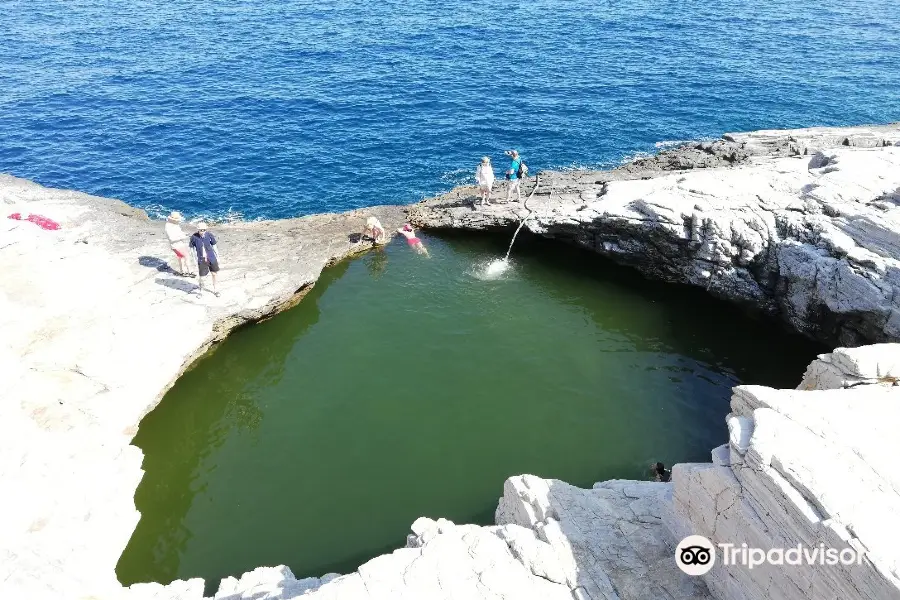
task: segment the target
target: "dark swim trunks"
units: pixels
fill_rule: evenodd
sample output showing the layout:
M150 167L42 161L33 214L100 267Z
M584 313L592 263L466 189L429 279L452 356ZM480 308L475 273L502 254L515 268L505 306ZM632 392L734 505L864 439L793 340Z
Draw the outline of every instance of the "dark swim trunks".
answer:
M211 272L215 273L219 271L219 266L217 261L204 261L206 260L198 262L199 274L202 277L207 275Z

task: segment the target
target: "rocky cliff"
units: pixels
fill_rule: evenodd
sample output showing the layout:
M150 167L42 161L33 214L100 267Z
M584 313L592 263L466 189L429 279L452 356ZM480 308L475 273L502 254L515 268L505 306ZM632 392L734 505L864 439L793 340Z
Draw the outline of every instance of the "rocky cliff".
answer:
M525 186L533 194L527 202L471 208L476 188L462 188L412 207L411 219L424 227L475 230L510 230L526 218L525 227L533 233L580 246L637 269L649 277L703 287L716 296L750 306L785 320L792 328L829 343L853 346L900 339L900 146L900 125L876 127L727 134L722 140L689 145L609 171L540 174L539 187ZM506 197L502 188L494 198Z
M900 508L900 479L893 464L898 447L895 430L900 420L900 391L895 380L900 372L900 344L885 344L853 349L842 348L811 363L798 390L776 390L759 386L735 387L728 419L729 443L712 451L712 464L682 464L673 468L674 502L669 524L676 540L688 534L704 535L715 544L730 543L764 549L797 547L851 548L863 557L859 564L740 567L714 567L704 578L715 598L742 600L761 598L820 599L900 599L900 526L891 518Z

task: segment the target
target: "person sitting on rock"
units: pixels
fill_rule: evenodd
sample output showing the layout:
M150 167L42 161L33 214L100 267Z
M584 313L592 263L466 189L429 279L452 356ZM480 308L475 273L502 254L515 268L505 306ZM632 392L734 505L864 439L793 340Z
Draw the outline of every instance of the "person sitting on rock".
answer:
M198 280L201 293L203 289L203 277L210 273L212 274L212 282L213 288L212 292L215 296L219 296L216 286L216 273L220 270L217 252L214 247L217 243L215 236L208 229L208 225L204 222L197 223L197 231L191 236L189 245L196 250L199 274Z
M179 268L178 275L193 277L194 273L190 272L187 267L188 244L187 246L188 237L182 230L180 224L183 220L183 216L178 211L173 211L167 218L165 226L165 232L169 240L171 249L175 254L179 262Z
M479 187L481 205L490 204L491 189L495 178L494 172L489 157L484 156L476 170L476 181Z
M656 462L654 469L654 479L659 482L669 482L671 477L671 471L666 469L664 463L660 462Z
M367 218L365 227L362 234L361 239L364 240L369 239L375 244L383 244L386 240L386 234L384 229L377 217L371 216Z
M421 240L417 237L411 224L407 223L397 231L405 237L410 247L415 250L418 254L429 255Z

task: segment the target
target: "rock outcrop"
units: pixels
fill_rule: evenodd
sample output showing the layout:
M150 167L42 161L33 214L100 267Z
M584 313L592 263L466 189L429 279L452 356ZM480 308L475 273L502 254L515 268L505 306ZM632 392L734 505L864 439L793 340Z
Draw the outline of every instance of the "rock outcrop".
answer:
M872 376L900 358L897 345L878 345L853 349L842 348L813 362L799 390L778 390L757 386L738 386L734 391L728 423L729 443L712 451L713 464L684 464L673 467L674 507L669 524L676 538L690 534L703 535L715 544L742 544L761 549L802 547L851 548L863 558L858 564L773 566L766 564L750 569L745 566L715 567L704 577L714 597L733 600L764 598L809 599L846 599L867 598L883 600L900 598L900 549L897 544L900 526L893 517L900 508L900 477L893 465L897 449L896 428L900 421L900 390L892 381ZM834 385L839 378L850 382L849 389Z
M69 191L51 189L5 175L0 178L0 369L0 475L6 492L0 526L0 598L57 598L120 597L121 591L114 568L138 521L133 499L141 475L142 452L129 444L142 417L151 410L186 367L232 328L264 317L297 301L329 263L364 248L349 236L361 230L367 214L375 214L392 231L406 218L402 207L377 207L364 211L271 222L250 222L215 227L222 253L221 297L197 293L196 281L176 276L168 264L174 258L163 231L163 224L120 202ZM45 231L33 223L6 218L15 212L42 214L63 225L58 231Z
M700 286L719 297L746 304L784 320L794 329L829 343L847 345L900 340L900 146L900 125L884 127L728 134L723 140L686 146L607 172L540 173L540 185L529 201L471 209L475 188L463 188L414 206L410 218L424 227L481 230L511 229L528 216L525 227L533 233L582 246L657 279Z

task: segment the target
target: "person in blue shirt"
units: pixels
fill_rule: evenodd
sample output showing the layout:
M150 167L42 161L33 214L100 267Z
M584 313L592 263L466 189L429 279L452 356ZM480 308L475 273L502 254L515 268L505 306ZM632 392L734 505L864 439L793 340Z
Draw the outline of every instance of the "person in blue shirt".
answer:
M522 198L520 184L520 180L518 176L519 169L521 162L518 152L515 150L507 151L507 153L511 158L510 168L506 172L507 178L509 182L507 191L506 202L510 202L514 190L516 192L518 201L521 202Z
M212 273L212 282L213 288L212 292L215 296L219 296L216 287L216 273L220 270L219 265L218 256L215 247L217 241L214 235L209 231L206 222L201 222L197 224L197 231L190 237L189 246L195 250L197 257L199 276L199 285L201 293L203 289L203 278L208 274Z

